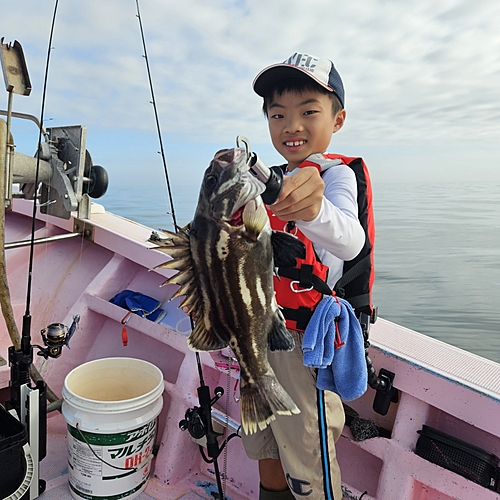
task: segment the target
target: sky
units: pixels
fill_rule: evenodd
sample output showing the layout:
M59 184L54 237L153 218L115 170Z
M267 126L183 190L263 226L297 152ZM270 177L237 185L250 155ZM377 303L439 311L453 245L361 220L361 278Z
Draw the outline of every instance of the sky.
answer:
M234 147L237 134L245 135L264 162L271 165L282 161L271 145L260 99L250 88L254 77L264 66L283 61L296 51L331 59L345 81L347 119L343 129L333 136L329 151L365 157L374 183L427 181L500 182L500 2L496 0L183 0L140 0L140 9L169 175L174 183L198 183L213 154L222 147ZM47 84L44 118L45 127L82 124L87 127L87 147L95 163L105 166L113 182L161 183L163 171L135 0L60 0L56 17ZM23 47L33 89L29 97L14 95L14 110L40 117L44 76L54 0L0 0L0 35L6 43L18 40ZM35 125L15 120L13 131L18 152L34 155L38 138ZM7 92L0 100L0 109L7 109Z

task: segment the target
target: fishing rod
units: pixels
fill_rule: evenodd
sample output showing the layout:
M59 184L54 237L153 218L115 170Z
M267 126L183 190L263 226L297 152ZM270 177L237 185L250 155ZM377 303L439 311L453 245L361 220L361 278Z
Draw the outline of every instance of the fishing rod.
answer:
M146 44L142 22L139 5L139 0L136 0L137 16L140 29L143 48L144 52L143 56L145 60L151 95L151 101L154 111L160 149L159 152L162 158L163 167L166 181L173 222L175 230L177 232L177 222L175 212L171 187L166 159L162 139L160 123L157 108L153 84L147 52Z
M9 359L11 363L11 378L12 382L10 403L19 413L21 404L19 388L24 384L30 384L30 370L33 360L33 347L31 344L31 314L30 310L32 287L33 267L36 225L36 215L37 207L36 196L33 205L29 255L26 306L22 324L21 343L19 349L11 348L9 352ZM52 49L52 43L58 6L58 0L55 2L51 26L46 60L40 117L38 121L38 127L39 131L34 185L38 187L40 171L40 158L44 118L46 94L47 90L48 74ZM45 392L45 386L43 390Z
M200 406L188 409L183 420L178 424L181 430L187 430L194 439L206 438L208 460L200 445L200 451L204 460L213 465L218 490L219 500L223 500L225 496L223 491L220 472L217 459L229 440L239 435L235 433L228 436L219 448L218 438L221 434L214 431L212 421L212 408L215 403L224 393L222 386L215 389L213 399L210 395L209 387L205 385L199 352L195 352L200 381L198 389L198 398ZM136 0L137 14L140 29L143 48L151 95L151 102L153 106L160 149L171 209L172 218L175 231L178 232L178 226L176 218L171 187L163 144L160 124L147 50L139 4L139 0ZM190 316L192 330L194 326L192 317Z
M31 314L30 309L31 299L36 221L36 195L33 206L28 272L26 307L22 322L22 329L20 342L13 341L13 345L9 347L10 381L10 398L7 403L9 407L15 410L21 422L27 429L31 455L33 463L33 474L29 489L29 498L35 498L45 490L46 482L39 478L39 462L46 456L47 428L46 416L47 412L47 385L40 376L33 364L33 347L31 343ZM39 182L41 142L42 134L48 74L54 29L58 5L58 0L56 0L53 13L46 62L39 127L38 147L36 159L35 187ZM45 354L50 355L50 348L54 354L63 346L62 342L58 347L53 343ZM37 376L35 387L31 387L30 372ZM15 327L15 336L19 339L19 333ZM43 340L50 340L46 336ZM51 342L56 339L51 337Z
M22 320L22 328L20 336L11 311L12 307L6 277L2 298L2 306L12 343L8 350L10 369L10 399L6 401L6 407L15 411L19 420L27 431L29 447L29 452L26 456L26 463L31 463L32 467L27 468L25 479L16 492L29 490L29 498L35 498L45 490L46 482L39 478L39 464L47 455L47 400L54 404L59 402L58 397L50 389L41 376L33 362L33 347L39 348L38 354L46 359L60 357L63 347L68 345L69 340L76 330L80 317L76 314L69 330L61 323L53 323L40 333L45 346L31 345L31 301L35 239L37 207L37 191L40 180L41 163L43 159L42 136L48 141L47 133L43 125L44 121L45 105L52 44L59 1L55 0L49 39L43 85L41 109L39 118L12 112L12 93L19 93L20 88L24 90L24 95L29 95L31 87L22 49L18 41L10 46L1 47L6 51L13 50L11 63L23 76L21 85L15 84L7 85L9 96L8 124L11 117L29 118L36 123L39 131L34 181L34 194L30 236L29 245L27 288L25 310ZM9 170L13 172L12 156L9 152ZM4 235L2 235L2 251L5 251ZM6 182L11 182L10 175ZM34 386L30 385L33 379ZM13 142L10 147L14 148Z
M36 223L36 217L37 205L35 200L33 204L32 218L28 272L26 303L26 307L23 319L21 342L21 349L23 356L23 360L19 362L17 372L19 373L18 382L22 383L29 383L29 368L33 360L33 350L31 344L31 315L30 310L32 286L33 266ZM56 0L53 13L49 39L42 95L42 100L39 124L39 133L36 159L35 186L38 186L39 181L40 163L40 156L44 117L46 95L48 78L48 73L52 48L52 42L58 6L58 0Z

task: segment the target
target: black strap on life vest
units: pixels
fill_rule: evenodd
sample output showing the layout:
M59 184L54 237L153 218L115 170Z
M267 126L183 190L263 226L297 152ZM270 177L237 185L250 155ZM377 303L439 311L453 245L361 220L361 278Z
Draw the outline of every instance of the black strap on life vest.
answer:
M303 306L299 306L299 308L295 309L285 307L280 309L282 313L286 320L295 321L297 329L304 331L306 328L313 314L313 309Z
M360 276L366 271L369 271L371 266L371 260L370 255L366 255L363 259L359 261L344 274L341 277L335 284L333 289L337 296L344 298L345 296L345 292L344 287ZM368 293L346 298L354 309L358 309L369 304L370 302L370 297Z

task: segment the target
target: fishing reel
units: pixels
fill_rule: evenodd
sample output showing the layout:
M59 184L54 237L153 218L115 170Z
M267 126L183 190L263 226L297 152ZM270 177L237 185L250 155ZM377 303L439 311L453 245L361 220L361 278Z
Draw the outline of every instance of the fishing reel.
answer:
M185 418L179 422L179 428L183 431L188 430L190 435L195 439L200 439L204 436L206 432L206 428L202 418L199 412L199 407L195 407L187 410L186 409Z
M224 393L224 389L221 387L216 387L214 391L214 398L207 400L206 396L210 397L206 386L203 386L202 391L198 391L201 396L200 403L200 407L196 406L187 410L186 409L185 418L179 422L179 428L183 431L188 430L189 434L195 439L200 439L209 433L207 432L214 433L210 422L208 423L207 418L210 418L210 409L216 401L222 397Z
M63 346L67 346L69 349L69 342L75 331L80 320L80 315L76 314L70 327L66 328L62 323L53 323L48 325L46 329L41 330L42 339L46 347L42 347L38 345L33 346L39 349L37 355L42 356L46 359L50 358L57 358L61 355Z
M247 157L247 164L251 173L266 186L265 192L260 195L265 204L270 205L277 200L281 192L283 181L283 171L279 166L274 166L270 168L266 166L262 160L258 157L256 153L251 151L250 142L246 137L239 135L236 139L236 143L238 148L244 147Z

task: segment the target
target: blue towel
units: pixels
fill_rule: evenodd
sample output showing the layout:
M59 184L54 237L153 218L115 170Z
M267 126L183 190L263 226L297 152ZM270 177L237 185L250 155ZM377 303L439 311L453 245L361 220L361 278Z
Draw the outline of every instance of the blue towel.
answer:
M302 347L304 355L304 365L309 367L318 368L317 388L323 390L329 390L335 392L345 401L351 401L363 395L367 388L367 381L368 375L364 347L364 341L361 327L350 304L346 301L333 296L325 296L316 308L305 330L302 343ZM340 337L336 342L335 318L337 318Z

